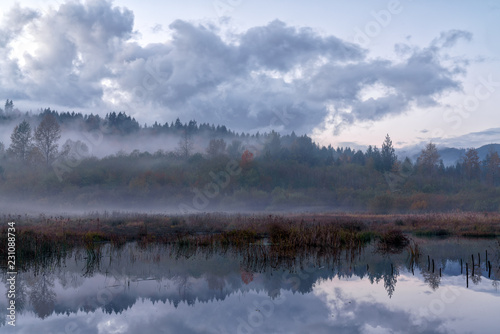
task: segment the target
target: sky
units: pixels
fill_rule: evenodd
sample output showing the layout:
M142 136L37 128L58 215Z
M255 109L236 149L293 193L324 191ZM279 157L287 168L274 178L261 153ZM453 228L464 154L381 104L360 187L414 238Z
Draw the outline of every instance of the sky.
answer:
M386 134L390 135L396 148L431 142L448 146L473 147L500 141L500 113L496 112L500 101L500 4L496 1L430 1L400 0L378 1L204 0L169 1L95 0L84 1L40 0L13 1L3 0L0 10L0 99L12 99L16 107L23 111L49 107L61 111L78 111L103 115L111 111L125 111L143 124L171 122L178 117L184 122L191 120L225 125L234 130L254 133L275 130L281 133L307 134L322 145L361 147L371 144L380 146Z

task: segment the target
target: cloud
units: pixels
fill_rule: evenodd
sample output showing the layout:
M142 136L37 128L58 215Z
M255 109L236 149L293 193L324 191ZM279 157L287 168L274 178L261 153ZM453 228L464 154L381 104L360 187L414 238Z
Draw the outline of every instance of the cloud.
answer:
M299 64L303 65L317 60L320 56L328 58L329 62L362 60L366 52L356 45L345 42L333 36L321 37L310 28L299 28L289 27L283 22L276 20L266 26L251 28L246 33L241 36L240 52L252 62L255 68L260 69L261 68L286 72L290 70Z
M109 1L95 0L83 3L68 2L43 14L16 6L1 22L4 54L21 38L31 40L31 49L1 62L0 95L61 106L123 110L141 120L154 121L151 110L162 113L161 121L181 117L184 121L195 119L199 122L223 123L238 131L263 130L272 128L289 132L309 133L327 120L335 120L337 132L359 121L375 121L406 112L414 105L425 107L438 104L440 96L450 90L461 89L456 74L464 71L464 64L445 64L441 56L441 49L450 47L460 39L471 39L470 33L456 30L443 33L425 49L400 45L399 61L368 58L369 51L331 35L325 36L308 27L294 27L277 20L235 35L230 41L223 38L215 25L206 26L180 20L169 24L172 39L167 42L142 46L132 40L134 15L127 9L113 6ZM366 98L362 93L371 87L384 87L384 95Z
M151 32L156 33L158 33L164 30L162 25L161 24L157 24L155 25L150 28Z
M42 14L27 9L15 8L5 16L3 24L12 27L9 22L22 18L13 31L18 34L19 46L25 49L9 66L18 70L18 75L2 72L2 81L10 79L10 83L7 87L17 92L17 96L26 96L31 100L68 106L92 106L100 103L102 96L101 80L111 75L108 68L114 61L115 54L123 49L123 43L131 36L133 24L133 15L131 11L112 6L109 2L96 0L82 4L78 2L70 2L63 4L56 10L50 10ZM15 37L11 37L7 44L11 47ZM2 96L8 93L1 89Z
M475 132L470 133L454 137L437 140L438 144L449 147L465 148L474 147L478 148L484 145L495 143L495 144L499 144L500 128L491 128L483 131Z
M461 30L457 30L453 29L455 30L451 30L444 32L442 32L439 37L434 40L433 40L432 44L436 46L437 47L449 48L454 46L458 41L462 39L467 41L471 41L472 39L472 33L465 31Z
M34 10L26 8L21 8L19 4L16 4L5 16L0 26L0 48L5 48L12 39L22 31L27 23L31 21L40 15Z
M439 96L448 91L461 89L461 84L454 76L455 69L451 69L443 65L440 60L439 50L434 48L414 49L409 57L398 63L383 60L365 61L343 66L325 64L312 79L309 87L310 95L321 101L332 101L335 110L333 114L340 120L336 126L337 132L357 121L378 121L390 115L397 115L407 111L414 105L425 107L437 105ZM361 93L365 88L380 85L387 88L387 94L376 98L363 99Z

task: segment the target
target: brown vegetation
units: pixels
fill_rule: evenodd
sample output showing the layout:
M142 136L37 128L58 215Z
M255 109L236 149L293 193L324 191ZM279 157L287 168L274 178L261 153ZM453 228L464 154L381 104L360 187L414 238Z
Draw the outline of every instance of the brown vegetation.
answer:
M56 240L86 243L91 239L95 241L112 241L118 243L146 238L151 241L169 242L189 238L200 238L210 236L223 243L228 239L232 243L251 243L264 238L269 238L269 243L294 246L312 246L343 245L357 239L370 239L370 235L383 235L389 231L396 229L404 233L410 233L422 236L445 236L494 237L500 235L500 213L458 213L390 215L360 214L303 214L269 215L260 214L238 215L210 213L187 215L179 215L116 213L90 214L85 217L39 216L16 216L4 215L2 221L15 221L19 233L30 233Z
M378 237L378 248L385 252L393 252L408 248L410 240L407 235L432 236L491 237L500 236L500 214L460 213L408 215L337 214L253 215L205 214L173 216L157 214L106 213L102 214L91 214L86 217L10 216L4 215L3 221L16 221L18 258L21 263L48 253L61 254L76 246L83 246L89 251L89 258L94 258L101 244L108 242L118 247L129 241L136 241L143 245L150 243L174 244L193 250L200 247L215 249L235 248L241 250L249 250L248 245L258 245L251 252L257 252L259 247L264 247L267 256L272 253L275 258L293 258L302 252L332 254L345 250L359 250L371 240ZM418 245L410 243L409 252L418 257ZM1 238L0 243L0 254L6 251L6 238Z

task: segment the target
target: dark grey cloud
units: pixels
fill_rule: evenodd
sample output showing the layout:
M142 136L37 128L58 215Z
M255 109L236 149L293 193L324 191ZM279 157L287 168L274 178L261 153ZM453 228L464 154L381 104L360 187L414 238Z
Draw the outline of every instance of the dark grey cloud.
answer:
M444 32L425 49L401 44L397 46L399 61L369 58L367 50L333 36L324 36L308 27L298 28L277 20L225 39L215 25L200 25L180 20L169 24L172 39L167 42L143 46L133 41L133 13L126 9L113 6L110 1L96 0L83 3L69 2L43 14L16 6L2 21L1 52L5 55L18 35L27 34L37 41L37 52L23 55L21 60L0 60L0 95L40 102L44 105L52 103L69 107L102 108L113 106L147 121L150 110L161 111L165 120L181 117L184 121L195 119L201 122L223 123L236 130L254 130L275 128L279 130L307 132L323 124L327 116L335 116L337 131L358 121L376 121L408 111L412 105L425 106L436 105L444 92L461 89L457 74L463 73L466 65L443 60L442 49L451 47L460 39L470 40L470 33L456 30ZM362 97L365 90L377 85L385 87L388 93L379 97Z
M296 28L287 26L284 22L277 20L270 23L266 26L249 29L246 33L241 36L241 43L240 52L252 62L256 68L263 68L282 71L287 71L300 64L304 64L317 60L319 56L328 57L329 62L359 60L363 58L366 52L356 45L343 41L333 36L323 37L320 36L310 28Z

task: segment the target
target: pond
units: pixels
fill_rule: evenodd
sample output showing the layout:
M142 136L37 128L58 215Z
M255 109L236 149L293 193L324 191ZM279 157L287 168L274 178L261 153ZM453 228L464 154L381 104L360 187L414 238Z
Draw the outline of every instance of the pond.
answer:
M309 250L292 258L272 258L264 254L264 246L255 245L245 250L218 250L148 244L128 243L118 248L104 243L97 250L71 249L59 256L50 256L31 263L18 273L16 287L16 327L9 326L7 315L7 274L3 268L0 305L3 314L0 326L0 333L272 333L498 333L500 300L500 244L498 240L443 239L418 239L421 255L415 259L407 249L398 254L381 254L373 243L355 251L344 251L334 255L323 254Z

